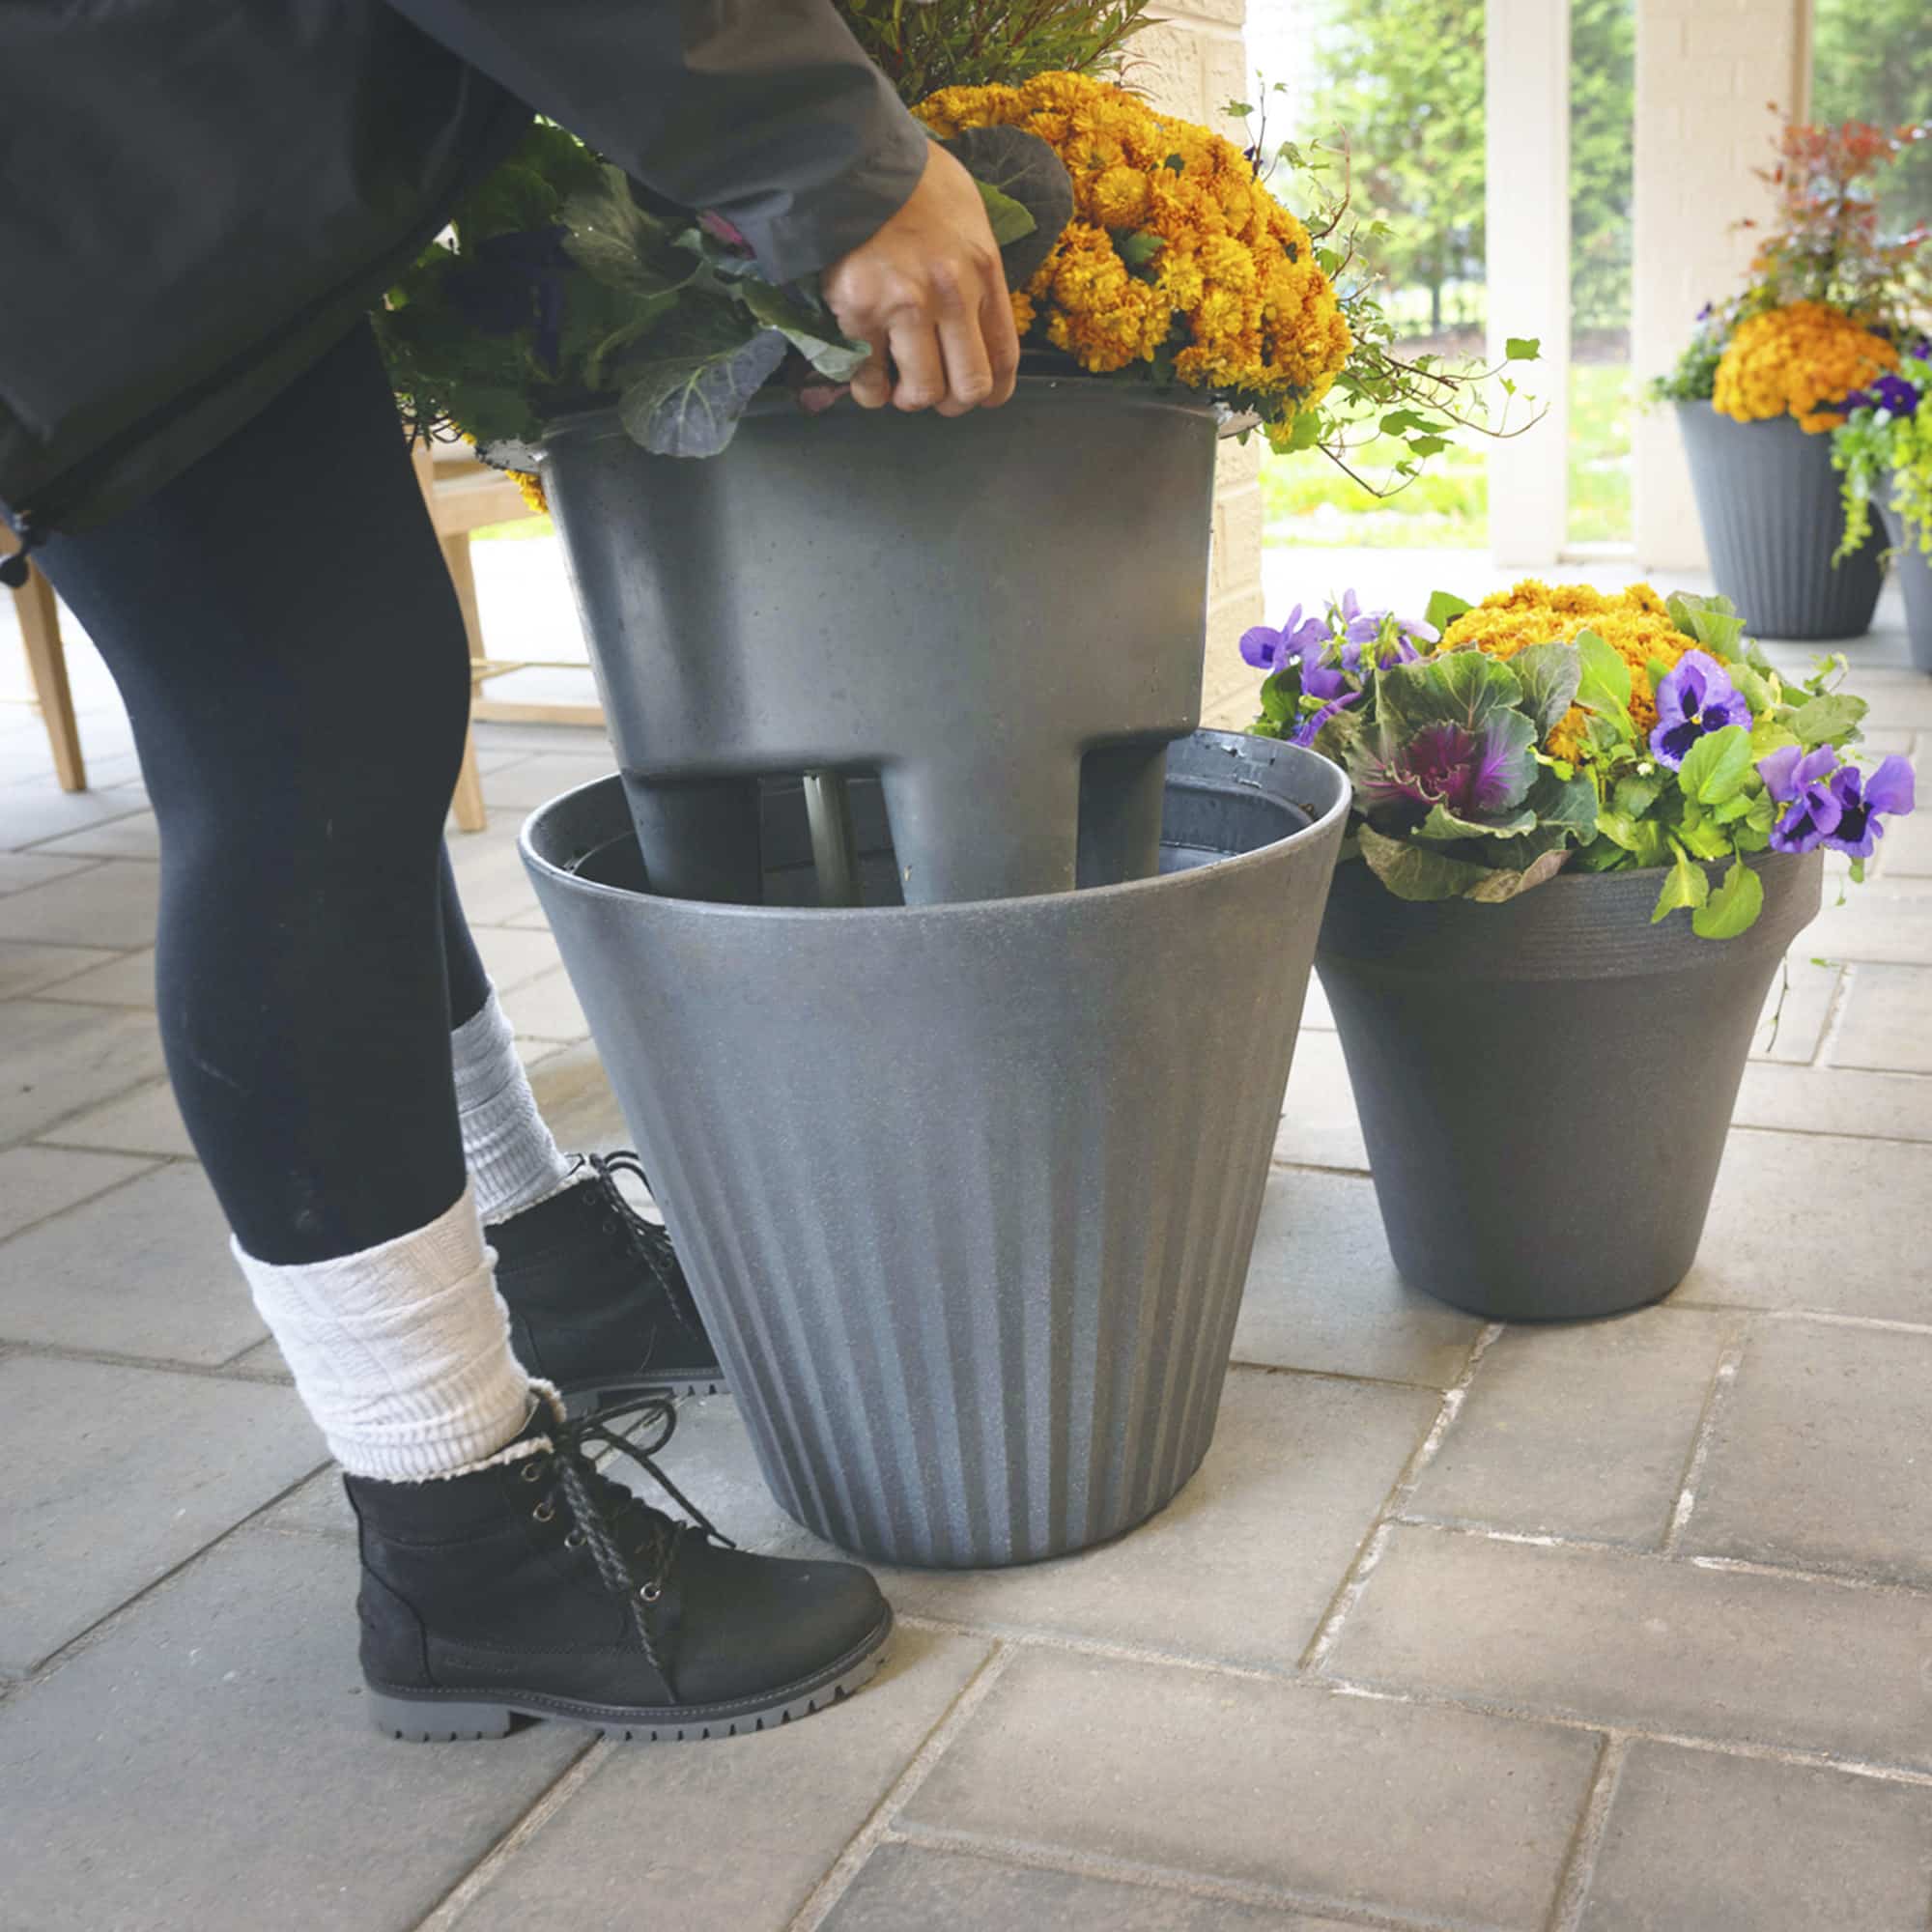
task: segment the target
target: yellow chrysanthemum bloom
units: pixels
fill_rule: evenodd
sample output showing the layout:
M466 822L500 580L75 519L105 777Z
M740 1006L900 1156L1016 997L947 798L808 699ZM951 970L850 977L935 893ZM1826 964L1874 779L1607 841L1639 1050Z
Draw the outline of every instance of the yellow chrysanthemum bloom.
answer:
M1606 594L1585 585L1549 585L1536 580L1523 580L1508 592L1496 592L1445 627L1438 649L1471 646L1505 661L1531 643L1574 640L1579 632L1590 630L1614 647L1633 670L1632 719L1644 737L1658 722L1648 668L1654 661L1672 668L1693 641L1678 630L1659 593L1647 583L1635 583L1620 593ZM1574 705L1550 733L1544 749L1552 756L1576 760L1585 753L1584 713Z
M547 496L540 476L532 472L511 470L505 472L516 485L526 504L535 513L541 515L548 514Z
M1718 366L1713 403L1717 412L1744 422L1792 414L1806 433L1825 433L1843 420L1842 400L1898 363L1896 347L1834 306L1815 301L1803 301L1762 312L1740 323Z
M1021 85L943 89L914 110L942 138L977 126L1009 125L1025 128L1054 147L1072 178L1076 215L1014 307L1021 332L1062 349L1094 374L1114 371L1170 354L1178 380L1201 388L1243 392L1273 405L1267 419L1282 422L1322 399L1354 346L1346 321L1302 223L1271 198L1238 147L1208 128L1161 115L1116 85L1080 75L1045 72Z

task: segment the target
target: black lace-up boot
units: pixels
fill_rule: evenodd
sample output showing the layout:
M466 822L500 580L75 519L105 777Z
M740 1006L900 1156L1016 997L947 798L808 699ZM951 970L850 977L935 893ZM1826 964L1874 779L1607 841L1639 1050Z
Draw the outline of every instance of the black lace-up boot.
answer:
M582 1177L538 1205L488 1227L487 1237L497 1257L497 1285L510 1311L513 1351L530 1373L556 1385L573 1412L643 1394L705 1394L724 1388L722 1372L667 1232L639 1215L621 1192L616 1176L630 1173L644 1181L644 1170L635 1153L585 1156Z
M412 1484L344 1478L359 1522L361 1661L378 1730L420 1741L505 1736L515 1717L570 1719L623 1737L652 1741L696 1740L761 1729L820 1710L865 1684L880 1667L893 1615L868 1573L853 1565L766 1558L736 1550L677 1492L651 1462L675 1426L671 1405L658 1400L569 1423L555 1422L542 1402L524 1438L487 1465L462 1475ZM647 1504L593 1466L592 1443L631 1455L694 1520L682 1521ZM629 1442L607 1426L620 1416L642 1426L642 1439Z

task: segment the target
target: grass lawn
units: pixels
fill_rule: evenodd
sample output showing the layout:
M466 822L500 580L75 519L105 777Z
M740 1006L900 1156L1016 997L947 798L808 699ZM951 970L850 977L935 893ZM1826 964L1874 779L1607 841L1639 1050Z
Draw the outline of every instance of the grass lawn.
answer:
M1419 478L1392 499L1378 499L1319 455L1264 456L1262 478L1269 544L1382 547L1485 547L1489 540L1487 505L1487 446L1480 437L1470 437L1430 462ZM1630 461L1633 396L1628 363L1573 363L1570 393L1569 539L1573 542L1628 541L1632 535ZM1380 440L1360 452L1359 469L1374 480L1386 472L1402 445Z

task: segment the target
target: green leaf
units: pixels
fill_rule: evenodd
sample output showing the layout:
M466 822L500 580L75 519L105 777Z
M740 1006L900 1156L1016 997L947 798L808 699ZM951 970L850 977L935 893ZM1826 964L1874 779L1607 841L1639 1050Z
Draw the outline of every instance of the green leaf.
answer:
M847 382L870 357L870 345L844 336L830 314L809 287L785 288L749 279L735 287L739 301L765 327L779 330L819 374L836 383Z
M1034 215L1025 206L986 182L977 182L978 186L996 245L1003 246L1035 232L1038 225Z
M1695 909L1705 904L1710 895L1709 878L1701 867L1692 863L1689 855L1680 847L1677 851L1676 861L1667 875L1652 917L1652 923L1660 923L1673 911L1682 908Z
M1679 592L1666 599L1666 609L1677 628L1721 661L1736 660L1746 624L1727 598L1720 596L1704 597Z
M638 205L628 179L620 168L606 166L597 185L572 195L562 209L566 252L597 281L637 298L649 300L682 289L700 273L701 265L677 246L678 226Z
M1511 361L1538 360L1541 351L1540 338L1512 337L1505 338L1505 358Z
M1620 653L1595 633L1584 629L1574 640L1581 662L1581 675L1576 702L1617 724L1623 736L1635 736L1629 710L1633 687L1630 666Z
M1474 608L1470 602L1445 590L1438 589L1429 597L1424 620L1440 635L1456 618Z
M1539 742L1561 721L1576 700L1582 674L1581 656L1575 644L1556 642L1532 644L1517 652L1508 662L1523 689L1522 705L1535 723Z
M1759 760L1777 750L1797 745L1801 742L1786 718L1774 714L1757 718L1751 729L1751 748L1754 760Z
M1677 835L1695 859L1713 861L1730 856L1733 850L1733 842L1728 830L1695 807L1688 809L1677 828Z
M1165 244L1163 237L1144 232L1125 233L1113 236L1115 249L1130 270L1138 270L1152 262Z
M1453 650L1379 670L1376 678L1377 715L1392 719L1408 731L1432 722L1449 722L1474 732L1496 712L1517 707L1522 696L1522 685L1509 666L1480 651Z
M1811 698L1798 710L1791 724L1800 743L1808 749L1829 743L1840 744L1858 728L1868 708L1865 700L1850 695L1835 694Z
M1678 774L1678 785L1686 797L1708 806L1719 805L1736 794L1754 774L1749 734L1741 724L1732 724L1699 738L1685 758Z
M1045 261L1075 212L1071 179L1056 152L1041 138L1016 127L994 126L965 129L941 144L960 161L984 190L989 187L1025 210L1033 217L1033 228L1002 243L1002 259L1009 289L1023 287Z
M722 319L707 317L702 327L683 330L687 349L628 364L622 372L627 384L618 403L622 423L632 439L658 455L701 457L715 455L728 445L745 408L784 358L788 344L781 330L757 328L748 318L736 323L727 310Z
M1282 671L1275 671L1264 680L1260 690L1260 700L1264 716L1277 724L1286 724L1295 718L1297 709L1298 684L1292 682Z
M1763 885L1757 874L1741 860L1735 860L1720 886L1709 895L1706 903L1692 911L1693 929L1699 937L1715 940L1733 938L1749 928L1758 919L1764 899Z
M1633 774L1619 779L1614 785L1612 796L1616 810L1633 819L1640 818L1648 812L1663 790L1665 781L1662 776L1655 774L1649 776Z
M1449 843L1471 838L1511 838L1533 831L1538 822L1536 813L1525 809L1508 820L1491 824L1462 819L1439 803L1433 807L1424 822L1408 836L1431 842Z
M1479 882L1490 868L1379 834L1365 825L1359 835L1362 855L1369 867L1391 893L1406 901L1433 901L1460 896Z

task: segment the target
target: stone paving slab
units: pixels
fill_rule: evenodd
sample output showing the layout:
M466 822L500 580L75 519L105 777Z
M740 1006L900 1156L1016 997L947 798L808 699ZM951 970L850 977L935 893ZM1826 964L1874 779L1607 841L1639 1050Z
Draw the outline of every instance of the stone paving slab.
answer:
M105 950L0 940L0 1001L25 996L93 967L114 961L117 955Z
M1031 1649L1011 1662L901 1814L907 1829L961 1833L989 1846L1051 1847L1146 1866L1279 1888L1290 1902L1319 1914L1347 1906L1516 1929L1543 1927L1599 1753L1599 1741L1582 1732L1282 1684Z
M1346 1681L1588 1722L1811 1751L1920 1772L1932 1771L1932 1686L1922 1666L1932 1648L1932 1597L1720 1569L1649 1556L1533 1544L1426 1527L1398 1526L1323 1667Z
M347 1498L339 1469L332 1464L316 1474L258 1520L262 1528L302 1532L353 1543L356 1536L356 1521Z
M1235 1346L1236 1361L1413 1382L1446 1389L1460 1378L1482 1322L1405 1287L1389 1255L1373 1185L1368 1177L1278 1169L1268 1179Z
M133 860L106 860L47 883L13 893L0 899L0 937L120 950L151 945L155 934L158 900L159 867L153 863Z
M160 1045L152 1015L131 1012L105 1014L94 1009L37 1000L12 1000L0 1004L0 1143L21 1139L48 1128L65 1117L158 1076L163 1070Z
M1341 1921L1236 1903L1226 1897L1054 1870L1003 1865L983 1857L894 1841L875 1851L824 1922L824 1932L913 1932L913 1928L946 1928L946 1932L1350 1932Z
M878 1805L989 1653L983 1641L901 1630L893 1638L892 1660L880 1677L843 1705L769 1734L687 1747L616 1747L562 1809L522 1847L458 1922L462 1932L527 1932L562 1914L583 1928L636 1925L666 1932L781 1932Z
M1912 1333L1798 1321L1759 1320L1753 1326L1737 1375L1715 1410L1712 1440L1683 1541L1685 1550L1823 1570L1843 1571L1932 1589L1932 1331Z
M0 1151L0 1241L29 1226L100 1193L146 1170L151 1163L138 1158L109 1154L83 1154L26 1146Z
M47 998L81 1003L153 1009L155 1006L155 951L150 947L117 955L102 957L99 965L65 978L47 989Z
M88 868L88 861L56 858L36 853L0 851L0 897Z
M1753 1058L1807 1065L1817 1056L1844 970L1836 961L1821 965L1801 951L1787 957L1785 977L1775 980L1768 993L1751 1050Z
M1230 1378L1213 1446L1200 1472L1170 1506L1133 1533L1101 1548L1049 1562L1000 1570L948 1571L877 1568L882 1586L898 1611L996 1630L1025 1629L1276 1670L1292 1670L1314 1635L1376 1515L1436 1416L1440 1403L1431 1392L1237 1370ZM685 1405L676 1436L661 1460L676 1481L717 1512L720 1526L748 1547L793 1555L822 1554L831 1548L784 1517L764 1487L746 1434L727 1398Z
M585 1040L550 1053L530 1069L531 1085L541 1110L560 1146L574 1151L602 1151L630 1144L630 1136L594 1044Z
M487 832L460 837L448 842L451 865L466 914L472 926L499 925L526 915L538 914L536 923L542 923L534 892L524 869L517 846L518 827L514 820L497 819Z
M79 830L43 842L35 849L53 855L102 858L158 859L160 848L157 823L152 810L138 810L124 816L101 820Z
M0 1549L0 1659L30 1667L314 1468L324 1453L291 1389L94 1363L17 1355L0 1363L0 1463L8 1473L8 1534Z
M65 1119L46 1131L45 1138L64 1146L98 1149L156 1156L191 1157L195 1151L168 1082L165 1078L81 1113Z
M1720 1356L1743 1323L1731 1316L1657 1308L1613 1321L1572 1326L1519 1327L1508 1330L1486 1351L1457 1419L1406 1507L1406 1515L1659 1548L1673 1513Z
M89 1648L0 1705L0 1786L8 1793L7 1922L38 1932L251 1932L273 1925L312 1932L404 1932L421 1919L587 1745L588 1733L570 1725L537 1724L495 1743L418 1746L380 1738L367 1724L355 1648L354 1559L332 1543L242 1530L145 1600Z
M173 1162L0 1243L0 1338L213 1366L260 1341L266 1333L228 1250L226 1224L198 1166Z
M8 786L0 805L0 840L11 848L24 847L144 810L143 798L104 787L72 794L58 790L49 777L33 777ZM97 776L105 776L91 754L88 759Z
M1924 1932L1932 1890L1932 1789L1774 1761L1686 1750L1639 1741L1623 1766L1580 1923L1580 1932Z
M1932 1080L1920 1075L1829 1067L1802 1067L1759 1062L1747 1067L1733 1119L1737 1125L1801 1132L1918 1141L1932 1140Z
M1316 1167L1367 1171L1369 1164L1339 1037L1336 1034L1309 1030L1298 1037L1273 1157L1278 1161Z
M1833 904L1829 882L1825 909L1795 940L1792 951L1804 956L1860 962L1919 964L1932 963L1932 894L1915 881L1901 881L1894 887L1874 883L1848 889L1843 905Z
M1932 1146L1737 1128L1730 1137L1698 1260L1678 1292L1678 1300L1755 1308L1797 1309L1912 1321L1932 1321L1932 1284L1923 1268L1902 1264L1901 1232L1932 1203Z
M559 966L556 944L548 931L525 931L499 926L478 926L472 932L484 967L499 995Z
M582 733L581 741L597 749L581 752L547 750L525 755L492 774L487 793L491 812L520 821L528 811L574 788L611 776L617 766L613 753L587 733Z
M1932 966L1865 965L1853 969L1843 1011L1829 1053L1833 1065L1932 1075Z
M588 1026L565 970L559 965L500 995L501 1004L519 1037L566 1041L587 1039Z

